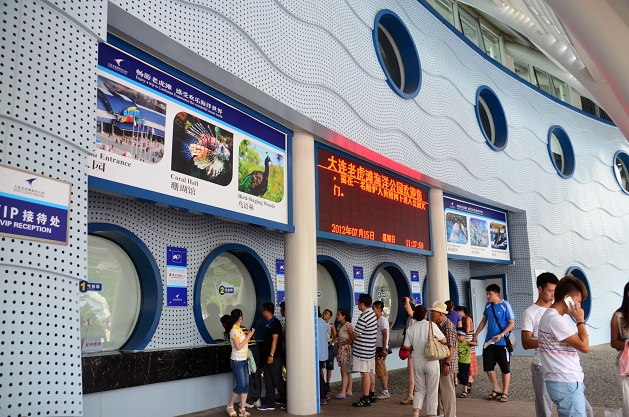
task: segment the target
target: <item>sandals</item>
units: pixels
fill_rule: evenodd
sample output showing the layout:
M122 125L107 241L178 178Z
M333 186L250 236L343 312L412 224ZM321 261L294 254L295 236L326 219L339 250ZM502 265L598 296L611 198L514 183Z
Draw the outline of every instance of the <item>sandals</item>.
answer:
M237 417L237 415L236 411L235 411L233 406L229 406L229 404L226 408L226 411L230 417Z
M508 402L508 394L504 393L502 393L499 400L502 404L503 403Z
M494 390L489 395L487 398L487 400L499 400L502 394L503 393L498 392Z
M413 404L413 397L407 396L405 399L400 402L400 404L405 405L409 405Z
M460 394L459 398L467 398L468 394L467 392L464 392Z

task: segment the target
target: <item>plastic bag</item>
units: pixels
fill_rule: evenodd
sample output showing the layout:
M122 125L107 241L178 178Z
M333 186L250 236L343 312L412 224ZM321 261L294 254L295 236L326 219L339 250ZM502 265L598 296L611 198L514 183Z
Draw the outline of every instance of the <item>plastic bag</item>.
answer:
M622 376L629 376L629 340L626 340L624 349L619 359L619 374Z

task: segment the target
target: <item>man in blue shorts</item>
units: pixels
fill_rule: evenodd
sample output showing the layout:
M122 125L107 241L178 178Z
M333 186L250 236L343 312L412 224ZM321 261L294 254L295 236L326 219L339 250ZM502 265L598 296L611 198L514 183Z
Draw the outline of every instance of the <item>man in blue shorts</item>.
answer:
M500 287L494 283L485 288L488 302L485 307L482 319L473 337L473 342L477 342L478 335L487 325L487 330L483 352L483 367L489 378L493 386L493 390L486 399L494 399L503 402L507 402L510 379L510 354L507 349L505 339L513 328L515 322L515 318L513 310L510 304L506 301L500 298ZM498 364L502 373L502 378L503 388L501 391L494 368Z

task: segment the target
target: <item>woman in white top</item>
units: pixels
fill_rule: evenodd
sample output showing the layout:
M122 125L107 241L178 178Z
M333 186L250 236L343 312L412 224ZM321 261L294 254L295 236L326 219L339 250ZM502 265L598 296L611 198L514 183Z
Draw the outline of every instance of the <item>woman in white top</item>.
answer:
M241 309L234 309L231 313L227 328L229 331L229 338L232 349L231 356L231 367L233 372L236 385L231 395L230 401L227 406L226 410L230 417L236 417L237 413L234 409L234 403L239 394L241 398L241 402L240 417L249 417L250 413L247 412L245 407L248 390L249 375L248 362L248 352L249 354L248 344L255 331L253 328L245 335L241 327L243 318Z
M619 363L621 355L625 347L625 341L629 339L629 320L625 319L629 317L629 283L627 283L624 288L622 305L614 314L611 321L611 347L616 349L619 352L616 361L617 370L616 377L620 388L622 403L623 417L629 417L629 376L620 375Z
M432 333L442 344L446 344L447 341L444 335L435 323L426 321L426 315L427 309L423 306L415 306L413 314L414 322L407 328L405 340L403 341L404 347L413 348L414 353L413 358L414 386L413 404L415 417L419 416L425 396L427 397L426 404L427 416L434 416L437 414L438 399L438 393L440 374L439 361L426 359L424 352L427 341L429 336L430 326L432 326Z

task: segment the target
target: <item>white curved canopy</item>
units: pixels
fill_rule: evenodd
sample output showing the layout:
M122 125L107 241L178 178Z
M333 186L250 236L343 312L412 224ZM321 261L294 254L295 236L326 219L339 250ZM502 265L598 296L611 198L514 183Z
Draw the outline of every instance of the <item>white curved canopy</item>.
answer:
M629 65L629 50L624 43L629 39L629 2L621 0L459 0L465 3L512 28L523 35L550 59L574 77L609 115L625 137L629 139L629 76L627 72Z

